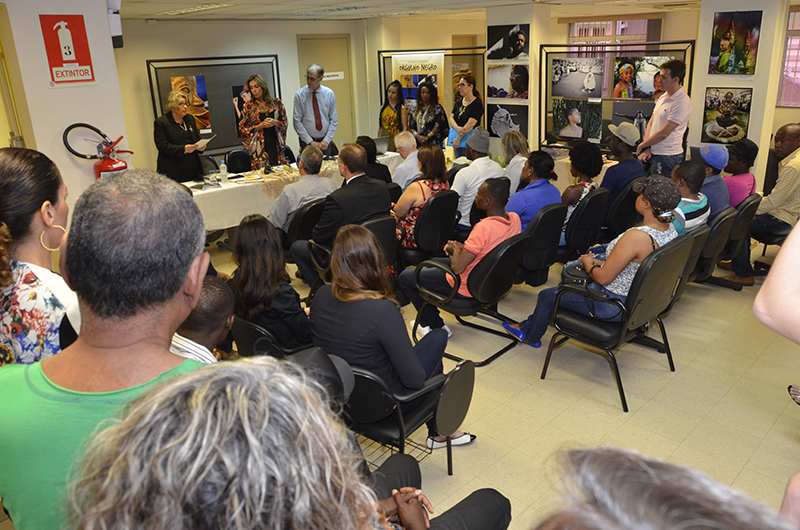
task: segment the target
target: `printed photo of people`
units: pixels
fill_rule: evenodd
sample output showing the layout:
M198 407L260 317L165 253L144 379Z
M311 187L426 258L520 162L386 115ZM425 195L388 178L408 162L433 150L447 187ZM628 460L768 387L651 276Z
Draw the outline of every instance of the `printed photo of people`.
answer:
M487 43L489 47L487 51L487 59L507 59L526 60L529 58L529 44L528 37L530 33L530 24L513 25L489 26L487 29Z
M613 98L622 99L658 99L664 92L659 83L661 65L673 57L650 56L646 57L619 57L615 59Z
M752 101L752 88L706 88L704 116L701 141L712 143L733 143L746 137L748 132L750 110Z
M502 138L505 133L512 130L520 131L526 138L528 135L528 125L529 107L526 105L519 105L493 104L491 103L487 105L487 120L489 132L491 137Z
M709 74L727 74L754 75L759 40L762 11L744 11L742 12L721 12L715 13L709 64Z
M241 136L238 127L239 122L241 121L244 104L250 100L251 95L247 86L245 85L234 85L232 88L232 100L235 112L235 125L237 133L237 136Z
M172 90L184 92L187 96L189 107L188 113L196 119L198 130L207 132L211 131L210 116L206 87L205 76L200 75L196 76L183 76L171 77L171 82Z
M652 115L655 103L651 101L611 101L612 109L611 120L606 119L603 125L603 131L602 138L606 141L611 133L607 130L610 123L617 126L624 122L632 123L638 130L640 135L640 139L644 137L647 124Z
M524 65L501 65L489 65L487 77L487 97L514 99L528 99L528 93L530 77L528 67Z
M556 97L587 98L602 97L604 73L604 58L575 58L563 59L553 58L551 66L552 75L551 90L551 95Z
M563 139L588 139L600 140L602 131L602 103L598 101L577 100L573 99L553 98L553 128L552 133Z

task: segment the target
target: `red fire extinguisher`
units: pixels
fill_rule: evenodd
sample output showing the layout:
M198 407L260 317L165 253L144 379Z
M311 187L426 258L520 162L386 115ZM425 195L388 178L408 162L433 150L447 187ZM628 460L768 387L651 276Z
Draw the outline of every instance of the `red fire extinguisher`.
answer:
M87 159L97 159L94 165L94 172L97 179L122 172L127 169L127 163L117 158L117 153L128 153L132 154L132 151L124 150L119 150L117 146L123 137L121 136L114 142L104 133L94 126L84 123L75 123L66 128L62 137L65 147L74 155L80 158ZM77 128L86 128L92 130L104 139L96 145L96 154L89 155L81 153L72 148L68 141L68 136L71 131Z

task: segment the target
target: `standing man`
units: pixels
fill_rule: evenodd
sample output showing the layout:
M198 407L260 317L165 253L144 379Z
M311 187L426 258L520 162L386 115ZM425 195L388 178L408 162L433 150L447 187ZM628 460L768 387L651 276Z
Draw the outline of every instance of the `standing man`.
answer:
M326 155L331 155L330 145L337 130L338 124L335 95L332 90L321 85L325 70L317 63L313 63L308 67L306 76L307 86L300 89L294 96L293 123L300 140L300 151L302 152L306 145L313 145L318 148Z
M643 140L639 145L637 151L638 158L644 163L650 160L650 166L645 175L661 175L669 178L673 169L684 160L683 137L687 127L691 109L690 99L682 87L686 73L686 64L680 60L671 60L664 63L661 67L660 85L665 92L657 101L652 115L648 123Z
M405 131L396 135L394 140L397 151L403 159L403 162L396 167L391 180L396 183L405 191L411 183L421 175L418 159L418 152L415 137L409 132Z

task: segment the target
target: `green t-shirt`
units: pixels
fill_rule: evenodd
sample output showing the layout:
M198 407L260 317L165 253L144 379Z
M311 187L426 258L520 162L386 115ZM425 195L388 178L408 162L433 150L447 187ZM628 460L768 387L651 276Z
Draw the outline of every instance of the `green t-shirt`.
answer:
M75 392L55 385L44 374L40 363L29 365L11 365L0 368L0 494L17 530L59 530L64 520L65 494L67 479L82 455L85 441L105 419L113 418L120 406L161 381L206 366L194 360L186 360L174 368L143 384L119 391L99 393Z

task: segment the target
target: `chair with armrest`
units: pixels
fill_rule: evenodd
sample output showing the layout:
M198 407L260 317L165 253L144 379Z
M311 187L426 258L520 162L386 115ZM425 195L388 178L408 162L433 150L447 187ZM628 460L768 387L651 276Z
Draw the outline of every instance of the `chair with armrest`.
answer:
M629 412L617 363L614 352L629 342L636 342L666 354L671 371L675 371L674 364L665 329L661 316L670 305L682 278L693 247L693 239L688 235L684 235L652 252L645 258L636 274L625 302L609 297L607 293L568 283L560 287L549 323L556 328L556 332L551 339L541 375L544 380L554 349L571 339L602 350L615 377L622 405L623 411ZM558 307L562 296L569 292L581 294L591 301L611 303L619 307L621 322L614 322L595 318ZM646 335L653 320L658 323L662 338L660 342Z
M688 282L705 283L711 279L717 263L729 240L731 231L735 224L738 216L737 209L728 207L721 212L707 225L709 228L709 234L705 243L702 248L695 267L689 271ZM694 229L690 234L694 233L698 229Z
M312 201L302 206L295 214L288 228L287 237L290 247L295 241L311 239L313 230L320 219L324 208L325 198L320 198ZM285 259L289 264L294 262L290 252L285 252Z
M262 355L267 355L281 359L311 347L311 344L304 345L294 348L285 348L281 346L273 334L265 328L245 318L235 315L232 330L240 357L246 357Z
M215 170L219 170L219 166L213 156L204 154L200 155L200 159L202 168L202 175L204 176L208 175Z
M461 277L453 272L449 265L436 261L424 261L415 269L414 280L420 295L425 303L417 313L412 333L415 340L419 321L419 315L426 305L431 305L453 314L460 323L466 326L499 336L509 340L509 344L483 361L475 363L478 367L488 365L518 344L517 340L511 337L504 331L499 331L464 320L465 316L485 315L501 322L514 320L497 312L498 301L512 289L515 273L531 240L524 234L518 234L500 243L487 254L470 272L467 283L471 298L455 297L461 284ZM444 271L455 281L450 293L446 295L440 294L421 287L419 283L419 275L422 270L429 267L439 268ZM445 353L446 357L460 362L461 358Z
M635 206L636 200L639 194L633 191L633 186L640 181L646 179L646 177L641 177L633 180L624 186L608 206L605 216L604 227L601 231L598 241L602 244L608 243L621 233L634 226L641 217L636 211Z
M550 266L555 263L561 232L566 214L567 206L560 202L547 205L542 208L530 222L526 228L525 233L530 239L530 246L524 255L515 275L514 284L525 283L534 287L542 285L547 281Z
M458 194L450 189L436 193L427 199L417 218L414 231L414 237L416 244L416 248L398 247L397 254L403 268L409 265L416 265L437 255L443 256L443 247L448 241L453 239L454 225L458 204Z
M389 191L390 199L391 203L394 204L399 200L403 192L402 187L398 184L394 182L386 183Z
M712 229L706 224L704 224L686 233L687 237L692 238L692 249L684 269L683 275L679 284L672 302L666 311L662 313L662 317L666 316L671 310L674 305L682 295L686 286L691 281L691 276L698 266L698 263L709 239Z
M422 388L403 394L392 394L383 380L367 370L353 368L355 385L344 410L345 422L352 431L378 442L398 449L400 453L405 453L408 436L430 421L436 432L447 437L448 475L452 475L451 435L461 426L470 406L474 385L474 364L470 361L461 361L450 373L436 376L425 382ZM417 405L411 410L404 412L402 406L415 401Z
M250 157L246 150L238 148L230 151L225 160L229 173L236 174L247 172L251 170L251 162Z
M469 220L471 227L474 227L478 222L486 217L486 212L477 208L476 202L474 200L470 210ZM455 222L456 229L454 231L454 239L463 243L467 240L471 232L471 228L467 230L458 229L457 227L461 219L459 216Z
M470 164L453 164L447 172L447 181L452 189L453 182L456 175L460 170L469 165Z
M588 193L578 204L567 222L565 233L566 245L558 247L556 261L563 263L576 259L597 243L602 227L603 218L610 191L604 188L597 188Z

